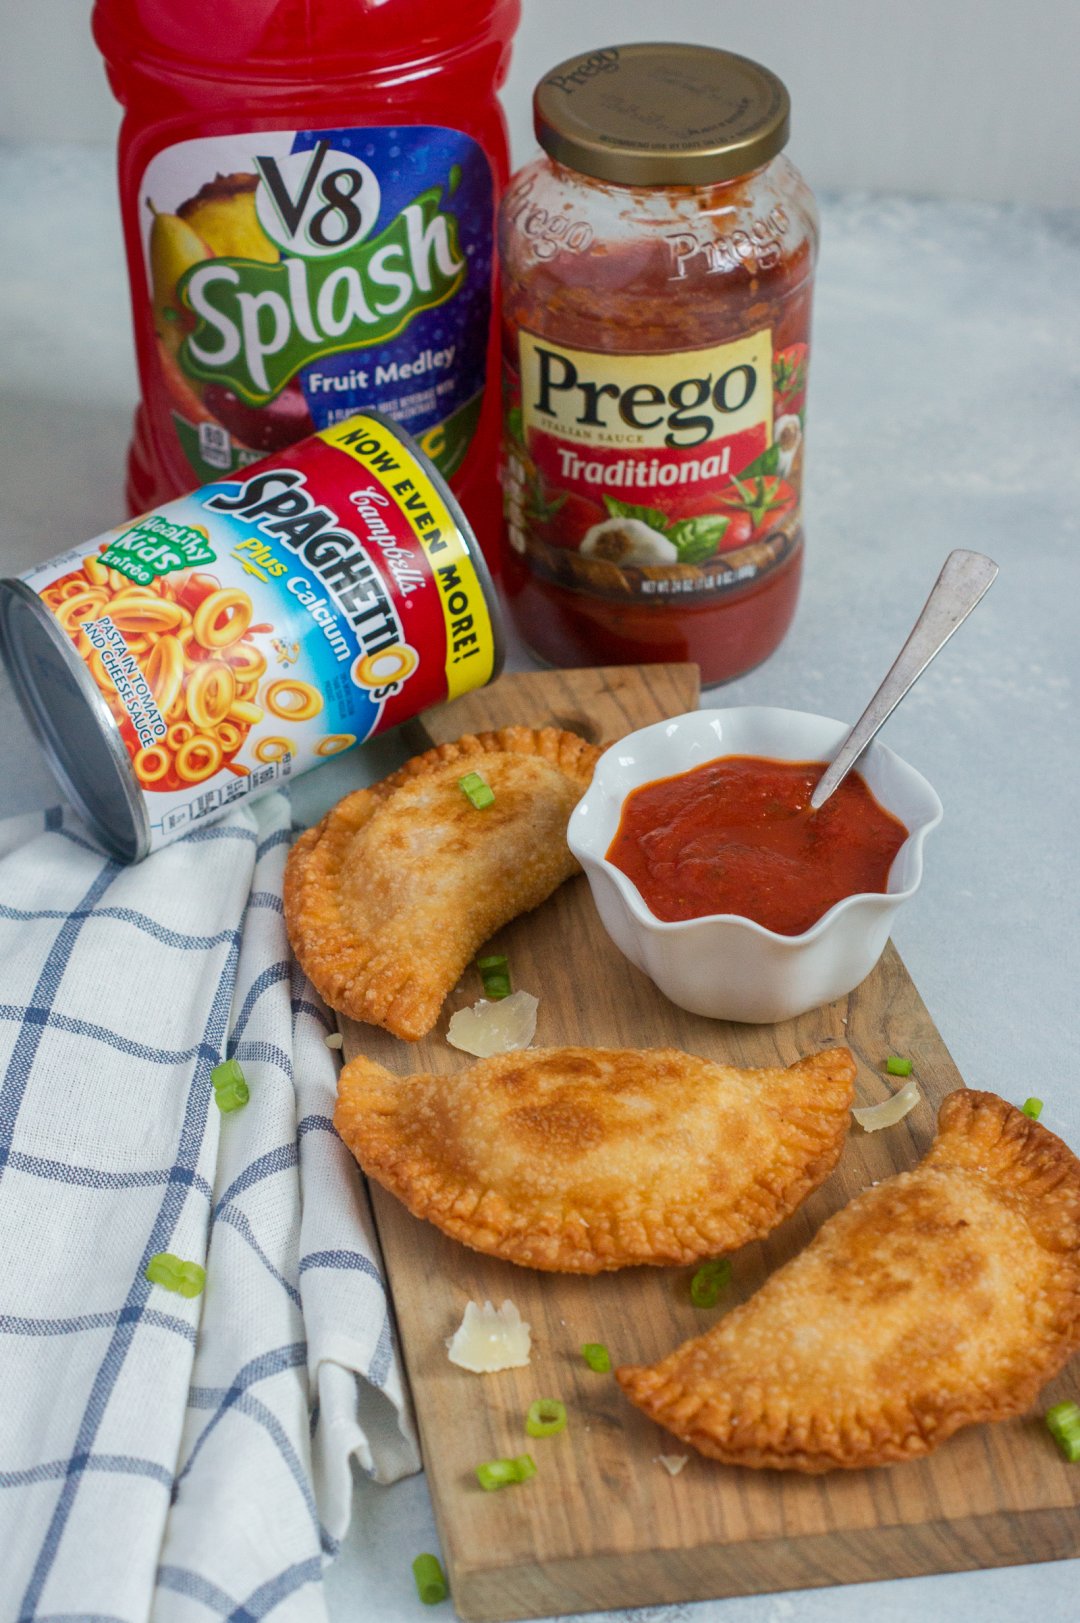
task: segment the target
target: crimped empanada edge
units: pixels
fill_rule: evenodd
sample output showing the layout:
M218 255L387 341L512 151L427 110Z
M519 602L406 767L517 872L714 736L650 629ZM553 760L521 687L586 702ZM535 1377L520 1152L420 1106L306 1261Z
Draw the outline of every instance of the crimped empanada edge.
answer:
M409 1003L401 997L405 985L353 988L378 950L377 943L361 939L345 923L331 901L332 885L325 881L344 858L346 844L393 792L418 778L493 752L542 758L585 792L601 749L569 731L551 727L535 728L516 725L478 734L468 734L415 756L386 778L342 798L314 827L298 837L287 859L284 883L285 924L292 950L305 974L330 1006L352 1018L381 1026L406 1041L416 1041L433 1028L444 998ZM579 867L568 852L565 878ZM317 872L324 881L313 898L310 892ZM312 913L318 914L314 928L309 920Z
M872 1468L924 1457L968 1425L1009 1419L1024 1413L1080 1346L1080 1161L1061 1139L996 1094L962 1087L945 1097L939 1110L937 1136L916 1171L954 1166L1020 1195L1029 1208L1029 1223L1040 1247L1056 1256L1060 1249L1030 1223L1031 1208L1045 1216L1046 1196L1062 1216L1056 1232L1071 1265L1071 1288L1063 1292L1061 1333L1032 1348L1028 1371L1005 1392L936 1417L932 1426L904 1404L886 1417L844 1415L850 1433L845 1437L843 1424L812 1415L802 1427L801 1447L782 1448L782 1439L791 1435L792 1426L760 1421L744 1445L732 1446L728 1438L700 1423L709 1403L699 1405L682 1425L678 1422L669 1377L661 1371L678 1348L654 1365L617 1367L614 1375L627 1397L649 1417L706 1456L728 1464L819 1474L830 1470ZM959 1153L961 1146L982 1145L974 1160ZM851 1421L861 1430L862 1439L856 1447L850 1440ZM748 1416L742 1415L739 1428L745 1430Z
M777 1070L847 1085L831 1111L823 1111L820 1103L805 1107L816 1137L815 1152L779 1190L771 1171L753 1187L759 1203L747 1209L706 1220L681 1211L649 1213L651 1227L645 1227L641 1210L564 1214L563 1229L545 1233L523 1226L503 1194L485 1189L471 1206L463 1204L464 1189L448 1189L423 1156L393 1140L385 1145L370 1113L378 1092L385 1087L394 1114L410 1083L429 1084L438 1079L425 1074L401 1080L362 1057L349 1063L340 1076L335 1126L366 1174L391 1192L414 1216L429 1221L459 1243L517 1265L542 1271L591 1274L634 1266L683 1266L732 1251L765 1236L792 1214L835 1168L847 1135L855 1064L848 1048L836 1046ZM358 1078L371 1089L366 1104L354 1095L353 1082Z

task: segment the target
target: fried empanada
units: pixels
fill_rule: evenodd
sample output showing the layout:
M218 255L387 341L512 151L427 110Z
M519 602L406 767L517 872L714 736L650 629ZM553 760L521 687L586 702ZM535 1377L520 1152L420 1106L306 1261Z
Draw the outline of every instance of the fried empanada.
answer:
M963 1426L1021 1414L1080 1344L1080 1162L1060 1139L993 1094L964 1090L949 1095L940 1109L937 1138L919 1167L869 1188L825 1223L810 1245L708 1333L685 1343L653 1367L621 1367L616 1377L632 1401L682 1440L723 1462L810 1472L878 1465L924 1456Z
M542 902L579 867L566 844L566 828L571 812L589 784L600 750L570 732L514 726L494 732L468 736L421 754L385 780L347 796L294 844L285 873L285 913L290 941L299 963L331 1007L356 1019L381 1026L403 1039L418 1040L434 1026L444 1001L475 953L499 927ZM461 778L478 772L495 793L494 802L478 810L459 786Z
M334 1125L363 1168L416 1214L473 1248L531 1268L590 1274L634 1264L684 1264L734 1249L769 1232L824 1180L838 1159L848 1127L855 1066L846 1048L831 1049L784 1069L739 1070L672 1049L634 1050L566 1047L504 1053L452 1075L396 1076L360 1057L342 1070Z

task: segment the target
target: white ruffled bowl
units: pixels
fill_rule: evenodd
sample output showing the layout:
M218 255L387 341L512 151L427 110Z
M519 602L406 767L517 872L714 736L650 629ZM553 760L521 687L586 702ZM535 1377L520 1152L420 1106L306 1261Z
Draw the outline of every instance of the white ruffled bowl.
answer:
M671 1001L695 1014L746 1022L773 1022L791 1018L849 993L871 970L884 950L896 911L920 887L924 839L943 817L941 801L924 777L878 741L869 746L857 768L881 804L906 825L910 833L893 860L886 893L858 893L836 903L809 930L797 936L780 935L744 917L722 913L683 921L662 921L654 915L631 880L606 859L627 794L636 787L732 754L796 761L831 760L849 725L823 716L770 707L697 710L644 728L613 744L599 760L591 786L570 817L567 841L586 873L601 920L614 943Z

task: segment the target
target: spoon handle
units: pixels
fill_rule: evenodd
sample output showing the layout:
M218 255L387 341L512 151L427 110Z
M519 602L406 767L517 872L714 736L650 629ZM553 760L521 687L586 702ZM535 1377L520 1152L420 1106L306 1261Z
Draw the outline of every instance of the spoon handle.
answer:
M998 572L998 565L984 555L960 548L951 552L903 648L861 717L852 728L811 795L810 807L817 810L839 785L903 697L987 591Z

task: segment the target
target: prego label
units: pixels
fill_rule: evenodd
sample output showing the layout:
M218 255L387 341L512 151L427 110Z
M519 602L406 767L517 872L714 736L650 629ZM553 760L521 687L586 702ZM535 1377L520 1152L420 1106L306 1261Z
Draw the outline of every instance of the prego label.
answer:
M517 373L509 368L506 381L507 509L510 542L536 572L600 595L654 599L683 593L714 594L750 580L780 563L796 543L799 521L799 478L807 347L803 343L775 352L771 329L764 327L721 345L666 353L614 354L574 348L519 328Z

